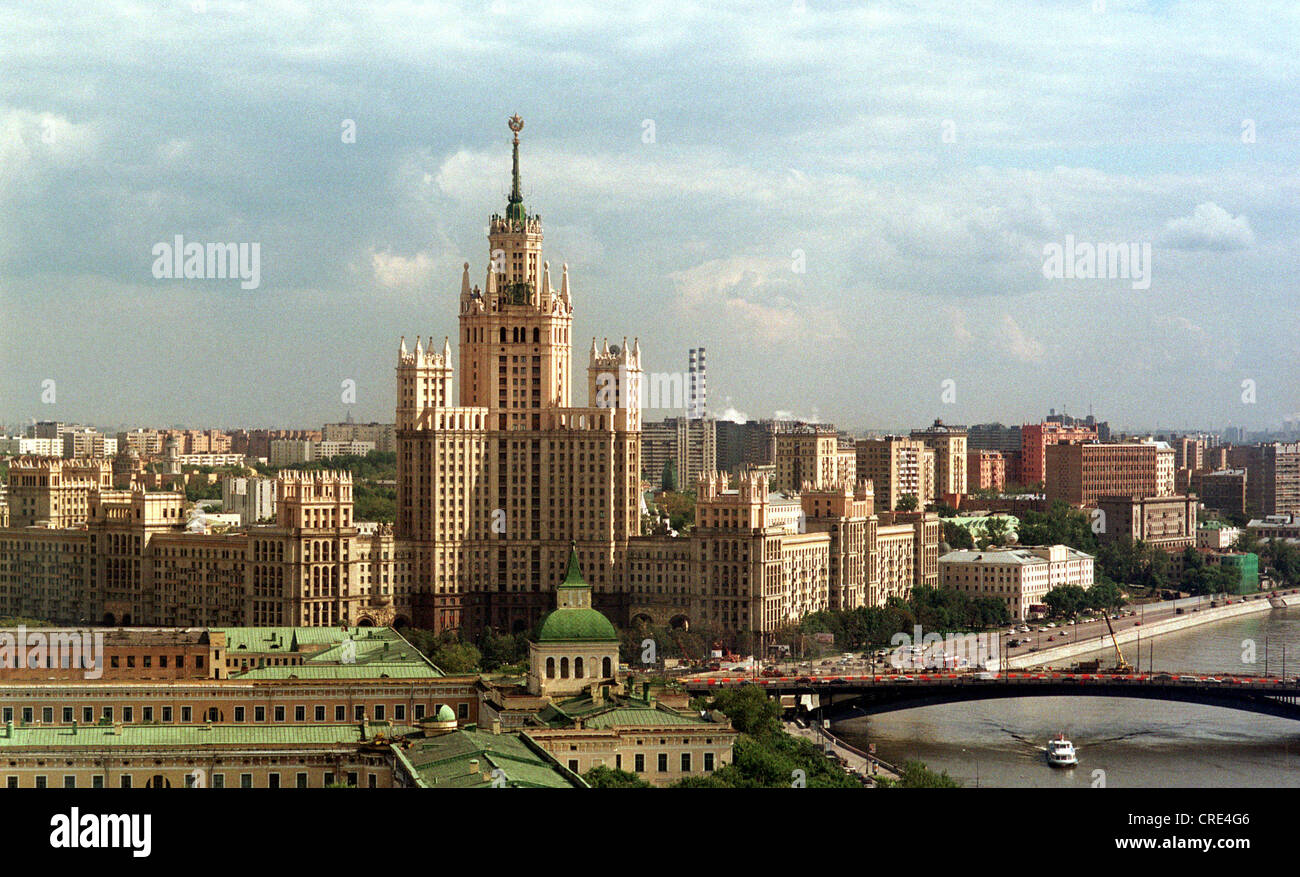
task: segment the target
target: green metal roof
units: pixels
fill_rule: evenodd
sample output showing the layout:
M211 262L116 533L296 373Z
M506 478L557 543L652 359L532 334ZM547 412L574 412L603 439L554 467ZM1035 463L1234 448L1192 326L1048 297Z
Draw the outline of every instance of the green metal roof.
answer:
M571 544L571 551L565 578L557 587L560 588L587 588L589 587L582 575L575 547Z
M583 720L583 727L597 729L624 727L654 727L666 725L696 725L713 724L677 712L649 707L622 706L590 717ZM723 726L718 726L721 733Z
M384 678L407 679L425 679L440 678L444 675L434 667L413 663L372 662L351 664L334 664L318 665L310 662L301 665L283 666L268 666L252 668L232 678L256 680L261 679L369 679Z
M15 727L9 736L0 728L0 748L38 747L42 748L151 746L155 747L209 745L261 745L290 747L353 744L365 742L360 723L332 725L245 725L215 724L210 728L203 725L123 725L117 734L111 726L53 727ZM371 734L383 733L389 736L411 732L410 728L371 723Z
M586 783L560 766L537 747L529 745L522 734L495 734L474 729L462 729L454 732L414 740L406 747L393 743L393 749L412 773L418 786L428 788L491 788L494 781L493 772L499 770L507 788L559 788L586 787Z
M227 635L227 659L238 659L241 655L260 656L282 654L298 656L300 663L290 664L251 666L246 669L232 669L231 679L291 679L437 678L445 675L424 655L392 628L351 628L347 630L329 627L262 627L258 628L217 628Z
M537 638L537 642L616 642L619 634L609 620L597 610L588 608L572 608L570 609L557 609L548 614L542 623Z

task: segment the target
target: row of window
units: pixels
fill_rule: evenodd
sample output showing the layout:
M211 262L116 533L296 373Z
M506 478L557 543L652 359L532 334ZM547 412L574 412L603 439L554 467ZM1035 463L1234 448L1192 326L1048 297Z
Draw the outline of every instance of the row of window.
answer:
M192 771L185 776L185 788L209 786L215 788L226 788L226 774L214 773L206 776L200 771ZM154 774L145 781L145 788L158 788L171 787L171 781L161 774ZM254 788L254 778L252 773L238 773L238 788ZM282 788L281 774L277 772L267 773L267 788ZM308 772L297 772L294 776L294 788L308 788ZM123 772L118 779L119 788L132 788L134 784L133 774ZM62 788L69 789L78 788L76 775L67 774L62 776ZM358 771L345 772L347 786L357 787L359 780ZM91 777L91 788L105 788L105 776L97 774ZM36 788L49 788L47 775L35 775L34 782ZM335 772L328 771L323 774L323 786L336 785ZM6 778L6 788L19 789L19 776L11 775ZM368 788L377 788L377 774L368 774Z
M217 707L211 707L201 713L203 721L225 722L225 711ZM384 721L390 719L388 705L376 703L373 707L373 720ZM275 706L270 708L273 723L285 723L288 715L286 706ZM407 720L407 705L398 703L392 706L391 719L398 722ZM175 712L172 706L162 706L158 712L161 723L168 724L174 722ZM268 714L268 706L253 706L253 723L266 723ZM32 725L35 719L35 707L22 707L20 712L22 725ZM340 723L348 721L347 706L335 704L332 721ZM79 722L91 726L96 720L94 707L84 706ZM313 708L313 723L327 722L328 708L322 704ZM147 724L155 721L155 708L150 705L140 708L140 721ZM233 721L238 724L247 722L248 708L236 705L233 709ZM62 724L71 725L76 719L75 707L61 707ZM295 705L293 709L294 723L306 723L307 709L306 705ZM105 706L101 708L100 721L107 724L115 721L115 707ZM180 724L193 723L194 710L189 705L180 708ZM121 709L122 722L129 723L135 722L135 707L124 705ZM54 724L54 707L42 707L41 724ZM353 707L353 722L367 719L365 705L356 703ZM0 717L6 723L15 720L15 707L2 707ZM413 712L416 720L422 719L426 713L425 704L415 704ZM468 719L468 703L457 704L458 719Z

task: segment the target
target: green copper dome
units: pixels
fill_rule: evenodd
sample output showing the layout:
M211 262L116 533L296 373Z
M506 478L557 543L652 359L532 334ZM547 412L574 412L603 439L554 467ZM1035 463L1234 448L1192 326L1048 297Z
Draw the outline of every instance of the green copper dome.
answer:
M435 716L435 721L440 722L453 722L457 720L454 712L448 704L443 704L438 707Z
M611 622L601 613L591 607L590 586L582 576L575 546L571 544L571 550L565 579L556 586L557 608L544 618L537 636L537 642L609 642L618 640L618 634Z
M571 641L594 642L609 642L618 640L618 634L611 622L601 613L594 609L584 608L582 609L558 609L551 612L543 621L537 637L538 642L562 642Z

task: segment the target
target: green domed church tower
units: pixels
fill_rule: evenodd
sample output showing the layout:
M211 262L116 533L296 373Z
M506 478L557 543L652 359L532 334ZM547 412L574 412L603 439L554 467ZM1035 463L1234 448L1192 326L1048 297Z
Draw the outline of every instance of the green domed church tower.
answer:
M566 577L555 587L557 607L543 619L535 640L530 645L529 689L533 694L556 695L571 695L587 690L594 684L618 684L619 633L606 617L592 607L591 588L582 576L575 548L571 550Z

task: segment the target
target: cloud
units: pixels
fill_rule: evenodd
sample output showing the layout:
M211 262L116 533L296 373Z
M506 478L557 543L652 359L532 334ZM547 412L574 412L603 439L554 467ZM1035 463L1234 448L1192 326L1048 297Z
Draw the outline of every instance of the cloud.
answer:
M712 260L669 274L676 291L676 307L683 316L693 320L706 320L730 333L742 333L763 344L796 345L816 338L824 342L842 336L842 323L824 306L803 301L798 277L785 260L759 257L732 257Z
M1041 361L1044 351L1043 345L1025 333L1010 314L1004 314L1000 322L999 340L1002 351L1018 361L1026 363Z
M409 289L428 285L432 280L437 262L429 252L419 252L409 257L387 251L377 251L371 250L370 259L374 279L382 286L392 289Z
M1214 202L1205 202L1198 205L1191 215L1172 219L1167 222L1159 241L1162 245L1181 250L1231 251L1249 248L1254 245L1254 236L1247 218L1243 215L1234 217Z

